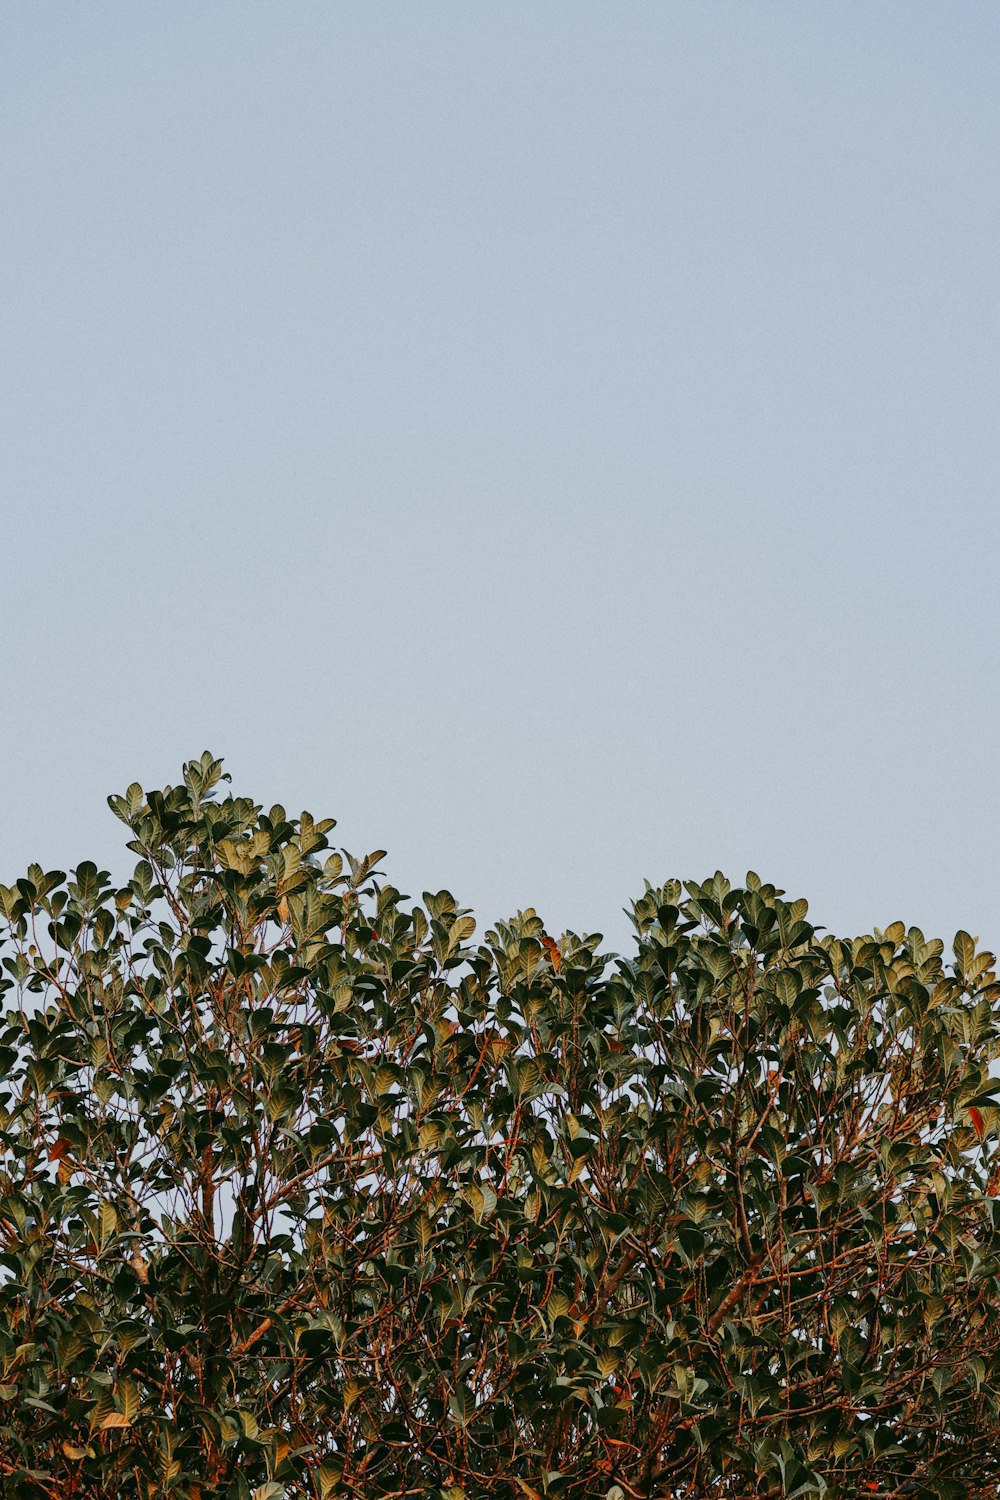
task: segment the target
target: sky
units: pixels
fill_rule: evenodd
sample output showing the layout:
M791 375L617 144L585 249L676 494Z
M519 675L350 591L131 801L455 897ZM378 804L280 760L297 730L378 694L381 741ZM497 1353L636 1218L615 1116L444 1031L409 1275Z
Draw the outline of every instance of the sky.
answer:
M958 927L1000 946L1000 606L997 591L1000 351L1000 9L977 0L756 1L395 3L9 0L0 10L0 469L4 522L0 545L0 879L92 858L124 879L132 860L104 798L134 781L160 788L206 747L225 758L236 791L339 819L335 837L355 853L387 848L386 876L408 894L448 887L486 925L533 904L552 930L601 931L612 948L628 944L626 908L645 883L752 870L810 903L812 920L844 935L902 920L949 939Z

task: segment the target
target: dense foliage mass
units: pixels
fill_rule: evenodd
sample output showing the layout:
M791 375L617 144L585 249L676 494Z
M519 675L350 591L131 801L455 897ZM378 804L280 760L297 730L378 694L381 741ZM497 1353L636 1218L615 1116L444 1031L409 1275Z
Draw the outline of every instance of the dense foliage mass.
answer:
M599 954L597 937L550 938L532 910L474 941L472 918L443 891L414 906L376 875L381 852L359 861L328 851L330 823L222 794L220 764L208 755L186 766L181 786L111 798L140 862L120 890L93 863L0 886L3 1005L0 1028L0 1488L14 1496L266 1500L333 1496L599 1500L681 1496L992 1497L1000 1484L1000 1214L995 1203L998 1113L988 1066L1000 1051L994 960L959 933L953 955L902 924L847 942L817 933L805 908L756 878L648 888L634 906L636 944L626 958Z

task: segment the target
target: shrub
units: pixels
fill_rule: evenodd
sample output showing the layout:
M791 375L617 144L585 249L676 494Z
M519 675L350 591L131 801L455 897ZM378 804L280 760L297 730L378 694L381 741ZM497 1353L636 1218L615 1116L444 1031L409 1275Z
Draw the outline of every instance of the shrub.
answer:
M376 873L382 850L359 861L329 851L331 823L223 794L221 764L208 755L186 766L181 786L111 798L139 864L120 890L93 863L0 886L3 1011L0 1017L0 1475L14 1496L209 1497L520 1497L987 1496L1000 1484L997 1112L989 1066L1000 1051L994 960L961 932L946 964L942 944L900 924L847 942L819 934L797 902L757 878L648 888L634 906L635 948L625 958L601 953L597 936L550 938L531 909L474 942L474 920L443 890L414 906Z

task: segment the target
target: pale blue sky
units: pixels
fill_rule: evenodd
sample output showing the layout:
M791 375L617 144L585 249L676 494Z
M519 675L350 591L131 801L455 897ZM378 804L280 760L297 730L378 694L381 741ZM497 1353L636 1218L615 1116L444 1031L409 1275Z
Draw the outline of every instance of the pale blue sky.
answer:
M387 872L407 892L448 885L487 922L534 903L555 931L568 924L624 940L623 906L649 879L756 870L811 902L815 920L846 931L903 918L949 936L959 924L1000 943L1000 608L997 601L1000 200L1000 9L987 3L424 3L8 3L0 11L3 580L4 620L0 877L90 856L124 869L120 830L103 799L133 779L160 786L206 746L226 757L238 789L336 817L348 848L388 847Z

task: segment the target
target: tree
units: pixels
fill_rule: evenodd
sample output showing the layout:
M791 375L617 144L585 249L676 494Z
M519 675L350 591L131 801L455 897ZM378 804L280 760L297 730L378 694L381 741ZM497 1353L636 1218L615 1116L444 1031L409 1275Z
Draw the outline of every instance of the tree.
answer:
M535 1497L988 1496L1000 1487L1000 1215L997 1211L997 983L992 958L961 932L946 964L942 944L900 924L847 942L819 933L797 902L757 878L648 888L634 906L635 948L626 958L601 953L598 936L550 938L531 909L473 942L474 920L443 890L414 906L376 873L382 850L360 860L329 851L331 823L224 794L221 763L207 754L186 766L180 786L110 798L139 864L120 890L91 862L68 877L36 868L0 894L3 1008L0 1018L0 1467L6 1494L29 1497L446 1497Z

